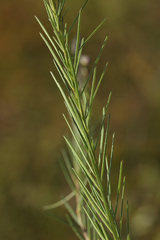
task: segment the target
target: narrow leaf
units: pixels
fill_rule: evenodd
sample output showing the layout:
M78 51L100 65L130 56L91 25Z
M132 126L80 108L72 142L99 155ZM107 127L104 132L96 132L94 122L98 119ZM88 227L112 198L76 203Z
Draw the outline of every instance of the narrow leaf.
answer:
M58 16L60 16L63 10L65 2L67 1L65 0L64 0L60 2L58 10Z
M81 55L82 55L83 46L82 48L82 46L84 42L84 38L82 38L79 51L78 52L77 60L75 70L76 76L78 71Z
M130 239L130 235L129 224L129 204L127 200L127 240ZM128 237L129 237L129 238L128 239Z
M121 205L121 209L120 222L120 236L122 231L122 226L123 214L123 210L124 196L125 182L125 176L123 179L122 195L122 200Z
M71 216L78 225L79 223L79 221L75 212L68 202L67 202L65 198L64 199L64 203L66 208Z
M90 96L89 105L88 113L87 120L87 127L89 124L91 113L93 101L93 96L95 84L97 68L96 67L94 68L93 77L92 84Z
M108 233L101 222L100 221L100 225L103 233L106 240L112 240L112 238Z
M100 135L101 135L100 140L99 154L98 161L98 167L100 170L102 155L103 148L104 136L104 122L101 128ZM103 107L103 116L104 114L105 109Z
M63 75L64 77L65 75L65 77L68 81L67 81L69 86L70 86L71 89L73 89L73 87L71 83L68 79L68 78L59 60L56 55L52 49L50 45L43 35L40 33L40 35L46 44L52 55L56 63Z
M53 204L49 205L43 207L43 210L48 210L56 208L60 206L64 205L65 202L64 199L61 200ZM71 192L67 197L66 195L65 200L68 201L76 195L76 192Z
M97 93L101 83L103 79L104 75L106 71L107 65L108 67L108 62L107 62L101 76L97 85L96 89L94 93L93 98L94 99Z
M81 146L78 141L78 140L75 135L75 134L72 129L68 121L65 116L66 115L63 115L66 122L72 134L73 138L74 138L77 145L85 161L92 173L93 174L94 174L92 169L84 153L84 148L83 150Z
M104 125L104 120L105 122L106 114L108 109L109 101L110 103L111 94L110 92L106 106L105 111L103 110L102 122L101 125L98 135L94 148L94 150L96 150L100 137L102 129ZM108 139L108 135L106 135L105 140L104 146L103 161L104 161L106 154L107 145L106 142ZM109 131L110 115L109 113L108 122L106 133L106 134L110 133L107 131Z
M77 20L79 16L79 12L72 24L68 32L68 34L69 34ZM82 11L88 1L89 0L86 0L81 9L81 11Z
M89 172L87 168L84 164L83 162L79 157L71 145L68 140L64 137L66 141L66 142L70 148L76 158L76 159L81 167L82 170L88 178L92 181L95 186L95 187L99 188L93 177L90 172Z
M81 96L84 91L86 87L88 82L90 79L95 67L96 67L97 64L99 60L105 46L108 38L108 35L107 35L100 50L98 55L92 68L89 75L87 80L81 92Z
M80 37L80 29L81 15L81 11L82 11L80 8L79 15L78 24L77 31L76 46L74 60L74 67L76 70L76 66L78 54L79 49Z
M102 26L106 19L104 19L98 26L90 35L90 36L85 40L84 45L89 41L92 36L96 33L98 29Z
M107 185L107 193L109 194L110 202L111 204L111 186L110 182L111 174L111 170L113 157L114 143L115 134L113 134L112 139L111 152L110 156L110 160L109 169L108 168L107 170L107 182L108 180ZM107 169L108 167L108 165L107 163ZM111 208L111 205L110 206Z
M106 240L102 232L102 230L97 226L99 225L95 223L97 222L94 222L90 216L85 208L83 207L84 210L91 223L100 237L101 237L102 240Z
M108 217L105 211L104 213L101 208L95 200L92 195L83 183L79 176L74 170L73 168L73 172L74 171L76 175L79 180L80 185L82 189L82 196L86 202L86 203L88 206L88 207L92 206L92 209L90 209L92 212L94 208L94 210L93 214L95 215L96 214L98 215L100 219L101 219L111 232L112 232L112 230L108 224Z
M123 162L122 160L120 164L119 177L118 183L117 194L115 208L115 214L114 212L115 217L116 217L118 205L120 192L122 180L122 172L123 166Z

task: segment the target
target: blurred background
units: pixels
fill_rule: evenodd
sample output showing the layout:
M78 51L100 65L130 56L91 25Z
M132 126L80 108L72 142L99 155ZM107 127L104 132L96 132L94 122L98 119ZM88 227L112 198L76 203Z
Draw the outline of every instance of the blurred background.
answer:
M62 114L66 112L63 100L50 75L49 70L55 71L50 53L39 35L40 28L34 17L35 14L43 23L49 32L52 33L42 0L13 0L1 1L0 9L0 166L0 240L44 240L57 239L73 240L77 239L71 229L53 219L52 214L64 218L66 213L64 206L48 213L42 211L43 206L57 201L70 192L62 173L58 161L61 149L64 145L63 135L69 133ZM94 108L93 121L99 118L103 107L106 103L109 92L113 91L109 110L111 116L110 141L112 133L116 132L114 159L112 177L113 188L116 192L117 176L120 161L124 159L124 175L126 175L126 187L125 200L129 199L130 209L130 225L132 240L150 239L155 240L160 240L160 137L160 12L160 0L132 0L128 1L118 0L103 0L99 1L90 0L83 11L81 34L86 38L103 19L107 17L106 22L85 48L84 53L89 55L91 59L89 69L91 69L105 36L109 33L109 39L98 67L98 74L100 74L106 62L110 62L103 82L100 89ZM77 14L84 1L66 0L66 6L71 6L65 17L69 27ZM75 29L72 30L71 37L75 37Z

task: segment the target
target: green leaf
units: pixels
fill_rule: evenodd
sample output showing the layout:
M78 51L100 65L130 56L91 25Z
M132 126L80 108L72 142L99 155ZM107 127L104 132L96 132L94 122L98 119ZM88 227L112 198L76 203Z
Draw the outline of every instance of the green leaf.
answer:
M56 55L52 49L50 45L43 35L40 33L40 35L46 44L52 55L54 59L54 60L59 68L61 72L67 81L68 85L69 87L70 85L70 90L73 90L73 87L70 80L69 80L67 75L62 66L59 60Z
M120 236L121 234L122 230L122 226L123 220L122 222L123 218L123 210L124 196L125 182L125 176L123 179L122 195L122 200L121 205L121 209L120 222Z
M100 136L100 145L99 150L98 165L99 170L101 166L102 155L103 149L104 135L104 120L103 123L101 127ZM105 111L104 107L103 110L103 116L105 112Z
M83 207L84 210L91 223L100 237L101 237L102 240L106 240L104 236L102 231L98 225L98 223L93 221L92 219L85 208Z
M87 80L81 92L81 96L82 95L87 85L87 84L89 81L91 77L95 67L97 66L99 60L105 46L108 38L108 35L107 35L100 50L98 55L91 70Z
M76 66L78 58L79 47L80 39L80 27L81 17L81 13L82 9L80 9L79 13L78 24L77 31L76 46L74 60L74 69L76 69Z
M65 197L65 201L64 202L64 199L61 200L53 204L49 205L43 207L43 210L48 210L56 208L60 206L64 205L64 204L66 200L67 202L68 201L76 195L76 193L75 192L71 192L68 196Z
M94 183L95 187L99 188L93 177L89 171L86 167L83 162L79 157L71 145L67 139L67 138L64 137L66 141L72 152L76 158L76 159L78 162L82 170L89 179Z
M86 157L84 153L84 148L83 150L79 142L78 141L78 140L69 123L65 116L66 115L63 115L67 124L69 128L76 143L85 161L92 173L93 174L94 174L92 169L89 163L89 162ZM71 148L70 145L69 147ZM71 150L72 152L72 149Z
M91 115L93 100L94 99L93 96L94 90L96 78L96 72L97 68L96 67L94 68L93 77L91 90L89 103L89 107L86 121L87 123L87 127L89 124L89 123Z
M80 60L82 53L83 47L82 46L84 42L84 38L82 38L80 45L80 49L79 49L77 58L76 63L77 63L75 67L75 72L77 76L77 74L80 62Z
M64 198L64 203L66 208L71 216L78 225L79 225L79 221L75 212L71 206L70 205L69 203L68 205L68 201L67 203L66 198Z
M58 16L61 16L62 10L63 12L64 5L66 1L67 0L64 0L60 1L58 8Z
M96 218L96 213L100 219L104 222L105 226L107 226L110 231L112 232L112 230L108 222L108 217L105 210L105 212L102 211L101 206L97 203L92 195L86 187L81 180L79 176L75 171L73 168L73 172L74 171L76 175L79 180L80 185L82 190L82 196L86 202L86 203L94 215ZM92 208L89 207L92 206Z
M97 93L101 83L103 79L104 75L106 71L106 69L108 65L109 62L107 62L101 76L98 83L94 93L93 98L94 99Z
M118 183L117 194L115 208L115 214L114 212L115 216L116 217L118 205L120 192L122 180L122 173L123 165L123 161L121 161L120 165L119 178Z
M100 225L106 240L112 240L112 238L108 233L101 222L100 221Z
M106 20L105 18L98 26L90 35L85 41L84 44L85 45L90 39L97 31L103 24Z
M105 110L103 110L102 121L100 129L98 135L94 148L94 150L96 150L100 137L102 129L104 125L104 120L105 122L106 114L108 109L109 101L110 103L111 94L110 92L108 99ZM103 161L104 161L106 155L107 143L108 135L106 134L110 133L107 131L109 131L110 115L109 113L108 122L106 133L105 141L104 146Z
M70 33L76 22L79 16L79 12L72 24L68 32L68 35ZM86 0L81 9L81 12L83 10L85 6L88 1L89 0Z
M112 209L111 198L111 180L110 182L111 175L111 171L113 156L114 142L115 134L113 134L112 141L111 149L110 160L109 169L108 167L108 163L106 160L107 175L107 192L108 198L110 209ZM106 159L107 161L107 158Z
M129 204L127 200L127 240L130 240L130 236L129 223Z

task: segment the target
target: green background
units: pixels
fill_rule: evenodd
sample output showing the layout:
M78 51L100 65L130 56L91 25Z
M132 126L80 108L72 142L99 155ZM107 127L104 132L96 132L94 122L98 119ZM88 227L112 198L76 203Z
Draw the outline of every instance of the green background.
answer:
M51 216L43 212L42 207L57 201L70 192L62 173L58 161L59 153L64 144L63 135L69 133L62 115L66 110L62 98L51 77L49 71L54 69L51 55L39 35L40 28L34 17L35 14L44 24L50 33L52 33L43 4L42 0L13 0L1 0L0 9L0 240L41 240L60 239L71 240L76 238L70 229L57 221L52 217L52 213L63 218L66 212L63 207L50 212ZM132 0L128 1L120 0L90 0L82 14L82 24L81 35L86 38L103 19L107 17L105 23L84 49L85 54L89 54L91 61L88 69L90 69L105 37L109 32L109 39L99 65L98 72L100 74L106 62L110 62L93 110L93 121L97 121L106 102L109 92L113 91L109 112L111 112L111 124L110 133L116 132L115 149L112 179L113 187L113 196L116 191L117 174L120 160L124 159L124 173L127 177L125 199L130 201L130 219L131 235L133 240L147 239L160 240L160 192L159 188L160 176L160 48L160 2L156 0ZM71 6L65 17L69 27L84 1L66 0L66 6ZM75 37L75 28L72 32L71 37Z

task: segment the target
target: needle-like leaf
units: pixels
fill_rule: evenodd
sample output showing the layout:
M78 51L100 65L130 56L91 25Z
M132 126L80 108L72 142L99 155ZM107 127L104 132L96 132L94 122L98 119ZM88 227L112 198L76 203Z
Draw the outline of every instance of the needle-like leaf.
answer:
M68 196L65 197L65 201L64 202L64 199L61 200L53 204L49 205L43 207L44 210L48 210L56 208L62 205L64 205L64 204L66 200L67 202L68 201L76 195L76 193L75 192L71 192Z
M68 35L70 33L76 22L79 16L79 12L72 24L68 32ZM81 9L83 10L85 6L88 1L89 0L86 0Z
M122 226L123 220L122 222L123 218L123 210L124 196L125 182L125 176L123 179L122 193L122 197L121 208L120 221L120 236L121 234L122 230Z
M120 165L119 178L118 182L117 195L115 209L115 214L114 212L115 216L116 217L118 205L120 192L122 180L122 173L123 165L123 161L121 161Z
M89 214L85 208L83 208L88 218L95 229L100 237L101 237L102 240L106 240L104 236L102 231L98 225L98 223L93 221Z
M75 52L74 63L74 67L76 70L77 58L79 49L80 37L80 27L81 17L81 13L82 9L80 9L79 14L78 24L77 31L76 46Z
M108 35L107 35L100 50L98 55L92 68L89 75L87 80L81 92L81 96L84 91L91 77L95 67L96 67L102 53L107 41L108 37Z
M131 239L130 238L130 234L129 225L129 204L127 200L127 240Z

